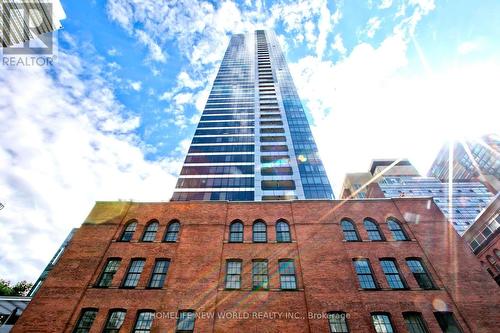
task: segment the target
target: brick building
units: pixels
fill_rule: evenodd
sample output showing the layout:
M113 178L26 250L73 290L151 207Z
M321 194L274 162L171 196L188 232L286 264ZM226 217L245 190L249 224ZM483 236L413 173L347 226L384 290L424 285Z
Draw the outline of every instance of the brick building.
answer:
M469 244L470 248L480 261L483 267L500 286L500 194L497 194L494 199L481 213L467 231L463 235L465 242Z
M98 202L77 232L14 328L12 332L107 332L118 327L120 332L374 332L495 332L499 327L500 290L430 198L394 198L384 199L333 201L246 202L197 201L160 203Z

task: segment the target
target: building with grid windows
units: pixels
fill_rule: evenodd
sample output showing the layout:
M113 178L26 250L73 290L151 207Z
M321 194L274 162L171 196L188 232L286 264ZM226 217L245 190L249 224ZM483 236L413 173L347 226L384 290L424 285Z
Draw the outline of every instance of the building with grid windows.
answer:
M254 33L233 35L223 59L189 149L171 201L209 200L250 201L304 199L333 199L333 193L322 163L304 111L276 36L273 32L260 30Z
M463 235L464 240L470 247L473 252L481 262L482 267L487 271L496 282L500 286L500 194L497 194L495 198L483 211L476 219Z
M48 33L61 29L62 25L60 21L65 19L66 15L62 6L59 0L44 1L38 0L23 0L21 1L3 1L0 5L0 12L2 16L0 34L0 51L4 48L29 41ZM35 22L39 23L37 26Z
M170 332L285 332L290 333L365 332L460 332L488 333L497 331L500 290L461 237L457 235L431 198L406 198L355 200L304 200L261 202L200 201L151 203L116 202L98 202L79 229L14 327L12 332L62 332L66 333L129 332L139 333Z
M383 198L412 197L432 197L436 204L450 221L457 232L462 235L489 203L494 196L483 183L473 180L466 180L450 182L443 182L434 177L422 177L408 160L403 160L396 162L396 160L373 160L369 172L348 174L346 175L341 192L341 198Z
M80 333L119 332L150 333L156 332L197 333L225 332L294 333L360 332L464 332L492 332L497 328L500 291L462 239L457 234L431 198L385 197L368 200L334 200L305 117L283 57L273 33L258 31L254 34L236 35L232 38L187 156L171 202L143 203L118 201L97 203L48 273L45 280L13 328L13 333L35 332Z
M446 182L450 181L450 175L453 181L474 180L480 181L487 186L490 191L495 194L500 191L500 137L494 134L490 134L476 140L470 140L444 145L432 165L427 176L435 177L442 181ZM452 159L452 173L450 174L450 155Z

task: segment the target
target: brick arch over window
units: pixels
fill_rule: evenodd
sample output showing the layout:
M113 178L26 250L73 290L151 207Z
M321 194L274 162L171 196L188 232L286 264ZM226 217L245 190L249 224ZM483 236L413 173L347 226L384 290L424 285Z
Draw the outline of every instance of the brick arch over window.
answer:
M158 231L159 225L159 224L158 220L154 219L152 219L147 223L142 236L141 240L144 242L151 242L155 240L157 231Z
M354 221L349 218L343 217L345 218L342 218L340 223L344 237L345 242L346 241L360 241L361 239L358 232L355 224Z
M165 242L177 242L180 228L180 221L176 219L173 219L168 223L164 239Z
M291 236L290 225L288 221L284 219L279 219L276 223L276 241L279 242L291 242Z
M131 219L126 223L119 240L125 242L129 242L132 238L136 230L138 221L135 219Z
M267 242L267 225L265 221L261 219L259 219L253 222L252 235L253 242L259 242L263 243Z
M368 236L371 241L383 241L384 237L381 231L378 223L373 219L369 217L368 217L363 220L363 222L364 226L367 232Z
M244 225L242 221L238 219L231 221L229 228L229 242L236 243L241 242L239 243L243 242L244 238Z
M394 240L401 241L405 241L409 240L409 238L401 222L397 219L393 217L389 217L386 221L387 221L388 227L391 233Z

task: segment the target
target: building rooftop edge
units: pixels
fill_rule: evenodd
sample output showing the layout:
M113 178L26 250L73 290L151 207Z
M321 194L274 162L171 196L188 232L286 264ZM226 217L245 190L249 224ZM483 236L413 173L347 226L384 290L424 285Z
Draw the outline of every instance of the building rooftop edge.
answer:
M420 197L408 197L386 198L365 198L361 199L357 198L349 199L337 199L333 200L323 199L298 199L294 200L256 201L239 201L217 200L201 200L179 201L111 201L97 201L94 203L100 203L104 204L107 203L111 204L115 203L144 204L163 204L167 203L172 204L203 203L217 204L226 203L251 204L260 203L258 204L277 203L284 203L307 202L328 202L357 201L380 201L403 200L428 200L434 198L431 196L422 196Z

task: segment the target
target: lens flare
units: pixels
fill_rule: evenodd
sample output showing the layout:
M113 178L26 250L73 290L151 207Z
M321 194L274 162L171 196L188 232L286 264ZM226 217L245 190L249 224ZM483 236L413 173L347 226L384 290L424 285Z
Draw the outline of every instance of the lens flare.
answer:
M305 162L307 161L307 157L303 156L305 155L300 155L296 158L301 162Z

